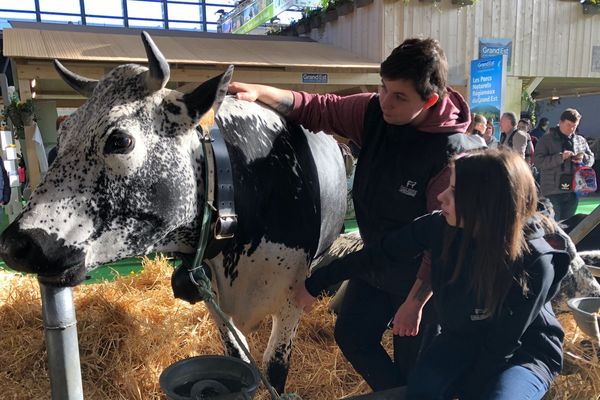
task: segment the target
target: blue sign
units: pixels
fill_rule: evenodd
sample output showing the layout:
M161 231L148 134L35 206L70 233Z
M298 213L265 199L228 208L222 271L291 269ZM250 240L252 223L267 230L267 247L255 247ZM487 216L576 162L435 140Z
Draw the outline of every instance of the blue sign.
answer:
M498 125L501 114L503 111L503 96L506 86L506 57L501 55L497 56L474 60L471 63L471 73L469 93L469 100L471 111L484 116L489 120L494 120L495 132L499 134Z
M504 38L479 38L479 58L484 58L497 56L501 55L505 55L507 58L507 62L508 70L512 69L511 68L512 62L512 39Z
M326 73L302 73L302 83L309 84L327 84L328 82L328 74Z

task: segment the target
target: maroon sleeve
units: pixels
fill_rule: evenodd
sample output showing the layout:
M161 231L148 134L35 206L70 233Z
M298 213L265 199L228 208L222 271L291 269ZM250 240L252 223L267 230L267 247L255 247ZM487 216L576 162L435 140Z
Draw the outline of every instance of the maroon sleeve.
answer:
M364 119L369 102L375 94L371 93L363 93L347 96L341 96L330 94L321 95L319 94L311 94L304 92L292 92L294 97L293 110L287 116L288 119L299 123L311 131L323 131L329 134L335 134L352 140L356 145L361 146L364 130Z
M439 194L443 192L449 186L451 173L450 168L447 166L430 180L426 189L427 203L427 211L431 212L440 208L441 204L437 198ZM430 283L431 281L431 252L429 251L425 251L418 271L417 272L417 278L421 279L422 281Z

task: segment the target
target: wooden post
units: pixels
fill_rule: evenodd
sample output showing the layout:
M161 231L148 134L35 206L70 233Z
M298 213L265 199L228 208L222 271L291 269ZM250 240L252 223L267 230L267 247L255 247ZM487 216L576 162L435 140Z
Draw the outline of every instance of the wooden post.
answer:
M32 191L38 186L41 180L41 175L40 171L39 162L36 150L36 145L33 139L33 134L34 136L36 125L24 126L25 136L25 144L27 155L27 159L28 163L27 168L27 172L29 180L29 185Z
M27 172L29 185L32 191L38 186L41 180L41 174L39 165L39 161L36 150L36 146L33 137L35 130L35 124L33 125L24 127L25 135L25 150L27 154ZM29 99L32 99L32 95L29 80L25 79L19 79L18 82L19 96L21 101L24 102Z
M595 210L582 220L569 234L570 237L574 243L576 245L588 235L600 222L600 206L597 206Z

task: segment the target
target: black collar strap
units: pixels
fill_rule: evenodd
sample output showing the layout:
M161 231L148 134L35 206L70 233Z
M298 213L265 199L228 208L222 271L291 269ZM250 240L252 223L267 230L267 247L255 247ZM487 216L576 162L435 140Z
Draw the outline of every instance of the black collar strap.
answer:
M214 230L214 235L216 239L224 239L233 237L237 227L237 215L235 211L234 189L231 162L225 142L216 119L215 124L210 131L210 135L213 139L212 144L214 156L214 162L216 173L216 186L215 184L217 218Z
M233 178L231 164L228 151L223 136L215 119L215 124L210 130L209 134L202 136L203 147L206 160L206 170L205 174L207 181L207 186L206 200L211 209L217 212L217 217L214 226L214 237L217 239L228 239L234 236L237 226L237 215L235 211Z

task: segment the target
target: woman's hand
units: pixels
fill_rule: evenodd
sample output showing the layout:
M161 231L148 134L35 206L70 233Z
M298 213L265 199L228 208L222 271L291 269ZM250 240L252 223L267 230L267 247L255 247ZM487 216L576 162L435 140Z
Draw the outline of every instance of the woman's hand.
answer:
M294 297L295 303L297 307L302 309L306 312L310 312L314 303L317 299L311 295L306 289L305 286L304 281L300 281L294 289Z
M404 302L399 308L394 316L393 325L393 334L400 336L415 336L418 334L422 313L422 307L409 302Z
M260 93L259 94L260 85L249 84L245 83L237 82L231 82L228 89L229 93L234 95L238 99L252 102L256 101L259 97Z

